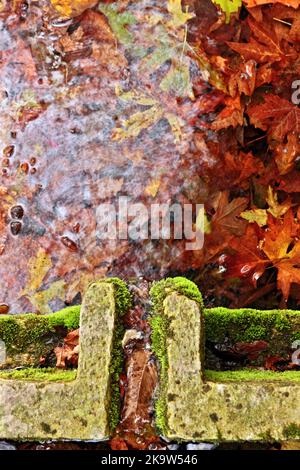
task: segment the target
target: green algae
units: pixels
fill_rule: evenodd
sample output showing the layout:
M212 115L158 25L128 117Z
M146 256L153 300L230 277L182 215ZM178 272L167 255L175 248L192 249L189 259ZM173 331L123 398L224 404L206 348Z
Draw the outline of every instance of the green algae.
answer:
M294 381L295 382L300 382L300 371L289 371L275 372L267 370L249 369L243 369L239 370L220 371L212 370L205 370L205 379L209 381L220 382L220 383L225 382L258 381L268 381L275 382L279 381L288 382Z
M69 370L65 370L54 368L23 368L25 369L1 370L0 373L0 379L10 379L17 380L36 381L59 382L65 382L75 380L77 372L76 369Z

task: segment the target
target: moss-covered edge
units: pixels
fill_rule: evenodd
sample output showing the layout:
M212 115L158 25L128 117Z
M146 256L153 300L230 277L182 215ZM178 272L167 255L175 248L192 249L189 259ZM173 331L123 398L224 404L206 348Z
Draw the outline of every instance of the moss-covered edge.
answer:
M152 349L156 356L160 365L160 379L159 392L155 402L155 407L156 425L159 432L163 435L167 435L168 430L167 415L167 402L165 389L167 384L168 363L167 354L167 347L166 342L168 335L169 322L164 315L163 308L163 304L166 297L174 291L198 303L201 309L203 309L203 303L201 294L196 285L191 281L182 277L176 277L174 278L169 278L153 283L150 292L150 296L152 304L152 314L150 320L150 325L152 330L151 337Z
M283 433L285 438L288 439L300 439L300 426L295 423L290 423L290 424L285 427L284 426Z
M34 381L57 382L61 382L72 381L76 379L77 369L72 369L66 370L54 368L35 368L31 367L29 368L9 370L0 370L0 379L8 379L19 380Z
M32 314L2 315L0 318L0 339L4 341L8 353L25 352L30 345L39 343L42 337L48 334L55 332L55 328L60 326L65 327L69 331L79 328L80 306L70 306L52 314L42 315Z
M265 340L269 341L278 336L282 337L289 347L293 341L300 338L300 311L296 310L282 310L278 309L270 310L257 310L249 308L237 309L230 309L222 307L215 307L217 308L204 309L205 329L206 338L212 341L218 342L223 340L227 335L233 343L240 342L250 342L258 340Z
M246 382L244 381L253 382L259 381L270 382L300 382L300 371L291 370L287 371L275 371L255 369L249 369L229 370L223 371L211 370L207 369L205 372L205 377L208 381L219 382L217 383L228 382Z
M102 280L102 282L113 284L114 288L116 315L116 319L113 338L113 343L110 366L110 405L108 414L109 416L109 427L110 433L113 433L120 420L121 403L120 396L119 380L121 372L123 371L124 359L122 344L122 340L125 332L125 327L121 319L132 306L132 297L125 282L118 278L107 278Z

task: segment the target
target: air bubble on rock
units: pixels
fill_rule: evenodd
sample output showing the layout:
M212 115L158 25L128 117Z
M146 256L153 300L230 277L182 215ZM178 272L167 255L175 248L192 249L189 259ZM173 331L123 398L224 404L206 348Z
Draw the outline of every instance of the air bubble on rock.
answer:
M24 215L24 210L22 206L21 205L17 205L13 207L12 206L10 213L11 217L14 219L22 219Z
M65 247L66 246L70 251L74 252L76 252L78 251L78 247L76 243L68 237L64 236L65 237L61 237L61 240Z
M13 221L15 222L11 222L10 226L11 234L15 236L19 234L22 228L22 226L21 222L19 222Z
M3 155L5 158L9 158L13 155L15 147L13 146L15 145L10 145L6 147L5 147L3 151Z

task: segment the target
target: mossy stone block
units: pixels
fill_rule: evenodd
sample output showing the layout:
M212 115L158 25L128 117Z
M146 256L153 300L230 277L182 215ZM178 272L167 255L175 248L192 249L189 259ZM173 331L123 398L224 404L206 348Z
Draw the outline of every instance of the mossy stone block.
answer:
M75 380L71 381L61 382L0 379L0 438L19 440L65 439L99 440L103 439L109 435L110 381L110 368L114 331L116 320L116 293L114 284L100 281L90 286L85 296L81 310L80 321L80 350L78 371Z
M173 291L161 300L161 305L157 307L152 321L153 335L153 348L160 360L161 366L161 379L159 395L156 405L157 425L165 436L170 439L189 441L248 441L300 439L300 392L299 373L293 381L291 373L281 380L273 380L270 371L266 377L245 372L235 378L210 373L206 379L205 374L203 357L204 351L204 328L202 320L204 314L201 302L188 298L180 293Z

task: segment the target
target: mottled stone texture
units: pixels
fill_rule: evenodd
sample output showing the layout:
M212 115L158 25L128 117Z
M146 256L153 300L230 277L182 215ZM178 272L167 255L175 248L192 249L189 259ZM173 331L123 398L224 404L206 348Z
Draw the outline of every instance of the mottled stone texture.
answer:
M173 293L164 299L164 309L163 314L168 322L168 326L165 340L168 369L163 390L166 405L165 412L165 422L166 436L170 439L176 439L200 441L205 440L227 440L231 441L242 440L268 440L272 439L281 440L300 437L300 385L295 382L279 382L247 381L243 382L219 383L206 381L204 376L202 354L204 343L202 338L203 332L201 319L202 313L198 304L182 295Z
M115 310L114 285L103 282L98 282L91 285L87 292L81 309L80 342L80 356L77 378L73 382L65 383L30 382L12 380L0 380L0 438L32 440L47 439L103 439L109 434L108 425L108 416L110 399L109 394L110 366L115 320Z

